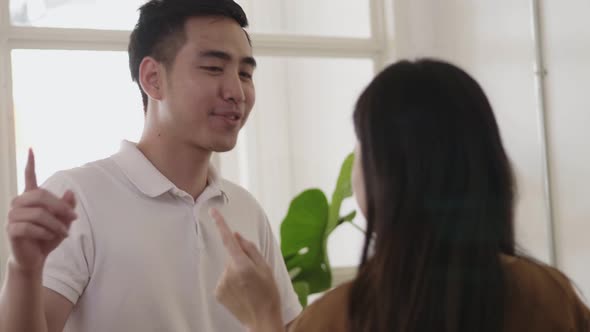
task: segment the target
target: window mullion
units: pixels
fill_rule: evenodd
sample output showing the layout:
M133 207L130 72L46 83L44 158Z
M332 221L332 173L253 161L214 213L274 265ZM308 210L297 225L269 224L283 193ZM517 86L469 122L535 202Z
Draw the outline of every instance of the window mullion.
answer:
M374 41L379 47L376 55L375 72L378 72L396 59L394 41L394 14L393 1L389 0L370 0L371 10L371 17L372 37Z
M0 220L5 220L8 210L11 198L16 194L16 164L13 108L12 105L12 91L11 58L10 49L8 45L9 13L9 0L0 0L0 105L0 213ZM8 247L6 244L6 232L0 232L0 278L4 278L4 268L8 255Z
M381 47L377 39L303 36L276 34L253 34L252 36L255 52L261 55L290 56L364 57L371 57L380 52ZM129 31L97 30L53 28L24 27L9 27L8 40L10 48L43 49L95 50L126 51L129 37Z
M9 4L10 0L0 0L0 38L5 35L4 33L6 30L10 25L10 21Z
M266 34L255 34L252 36L255 53L263 55L288 56L306 56L349 57L370 57L379 52L380 48L379 44L375 40L369 39L330 37L297 36L291 35L284 35L278 34L274 35Z
M127 49L130 31L100 30L53 28L25 27L14 27L9 28L8 38L11 48L57 49L86 50L100 50L123 51Z

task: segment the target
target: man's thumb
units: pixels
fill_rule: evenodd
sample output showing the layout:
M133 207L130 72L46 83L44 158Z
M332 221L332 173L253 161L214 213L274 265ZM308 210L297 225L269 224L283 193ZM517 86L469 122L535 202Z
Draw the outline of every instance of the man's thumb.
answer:
M62 200L68 204L71 208L75 208L76 204L76 201L75 196L72 191L68 190L67 190L62 197Z

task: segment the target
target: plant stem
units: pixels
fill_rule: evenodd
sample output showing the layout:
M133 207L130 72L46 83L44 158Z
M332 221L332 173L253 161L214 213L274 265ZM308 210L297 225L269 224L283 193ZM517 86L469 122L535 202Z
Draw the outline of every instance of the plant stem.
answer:
M360 231L364 233L366 233L366 231L362 228L356 224L352 221L348 222L354 227Z

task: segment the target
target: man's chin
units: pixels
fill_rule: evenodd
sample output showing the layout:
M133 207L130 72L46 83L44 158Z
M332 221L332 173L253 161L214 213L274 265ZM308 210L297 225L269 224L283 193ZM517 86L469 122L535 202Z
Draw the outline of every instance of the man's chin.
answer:
M234 149L236 145L236 141L232 141L234 142L217 142L213 144L211 149L213 153L214 152L219 153L226 152L230 151Z
M213 152L217 153L221 153L230 151L235 147L231 146L233 147L225 147L213 148L212 151Z

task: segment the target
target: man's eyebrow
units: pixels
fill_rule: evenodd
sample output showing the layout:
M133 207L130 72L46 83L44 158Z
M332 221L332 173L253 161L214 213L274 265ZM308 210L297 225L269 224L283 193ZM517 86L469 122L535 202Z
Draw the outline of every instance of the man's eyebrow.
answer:
M257 63L255 59L253 57L249 56L248 57L244 57L240 62L251 66L255 68L257 67Z
M225 61L229 61L232 59L231 55L227 53L222 51L212 50L206 50L208 51L203 51L199 53L199 57L206 58L215 58L220 59Z
M199 53L199 56L205 58L214 58L219 59L225 61L231 61L233 57L228 53L223 51L215 50L208 50ZM240 62L244 64L249 65L253 67L254 67L258 66L256 61L253 57L249 56L242 58Z

